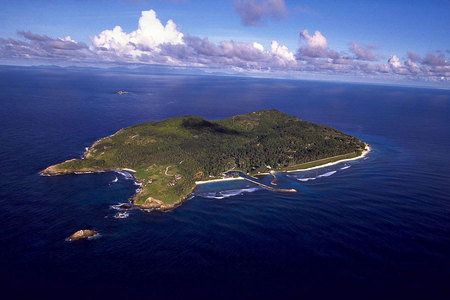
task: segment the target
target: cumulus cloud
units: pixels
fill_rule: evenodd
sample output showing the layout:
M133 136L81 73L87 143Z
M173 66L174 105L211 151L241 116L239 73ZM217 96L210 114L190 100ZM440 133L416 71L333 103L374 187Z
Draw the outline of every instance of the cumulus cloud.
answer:
M339 52L329 48L327 40L323 34L316 30L311 36L306 29L300 32L300 45L296 57L298 61L304 62L298 65L298 69L316 72L322 72L334 74L338 73L340 74L351 73L355 75L372 76L372 75L389 74L400 76L439 78L439 79L446 78L450 75L448 61L442 53L437 55L433 54L427 54L425 58L421 59L418 55L412 52L408 52L408 58L402 62L398 55L393 55L387 60L387 64L377 63L379 59L377 55L373 53L374 46L363 46L355 42L350 43L349 49L350 53L343 52Z
M420 71L420 69L417 63L416 63L412 60L409 57L405 62L404 64L405 66L411 74L418 74Z
M269 50L265 50L263 45L256 42L250 43L245 43L233 41L223 41L216 45L207 38L201 38L184 34L178 31L176 24L170 19L164 27L154 11L143 11L139 21L138 29L130 33L125 33L119 25L112 30L103 31L92 39L93 45L90 50L110 60L147 63L157 63L188 66L231 67L237 67L251 69L289 67L296 64L295 56L285 45L279 45L277 41L272 42Z
M293 53L289 51L289 49L285 46L283 46L279 45L277 41L272 41L270 47L270 54L272 54L274 56L278 57L282 60L286 61L287 62L295 62L295 58Z
M443 53L436 55L432 53L428 53L421 61L421 69L423 73L432 76L438 76L442 79L450 80L450 60L446 58Z
M284 0L235 0L235 9L240 16L242 24L248 26L257 26L263 24L265 20L273 18L278 19L283 18L287 13Z
M401 66L400 60L396 55L392 55L388 60L389 65L393 68L400 68Z
M442 80L442 78L450 78L450 61L445 58L444 54L436 55L432 53L428 53L423 59L418 55L412 52L407 52L407 58L402 65L400 59L396 55L392 55L388 61L389 64L392 70L395 74L417 76L421 76L438 78Z
M140 56L154 52L160 52L160 45L165 44L176 45L183 44L183 34L177 30L177 26L172 20L168 20L165 27L156 16L155 11L150 10L148 11L143 11L138 23L138 29L130 33L125 33L120 26L115 26L113 30L104 30L97 36L92 39L93 44L98 51L112 51L119 55L134 57Z
M257 42L251 43L244 43L232 41L222 41L217 45L211 42L206 38L202 38L186 35L184 39L184 45L164 45L161 52L186 65L210 66L219 67L227 66L251 69L272 68L293 67L296 63L294 55L286 46L280 45L276 41L272 41L271 45L269 50L265 50L263 46Z
M298 55L300 58L309 57L314 58L321 57L325 57L329 56L327 40L319 31L315 31L313 35L309 35L308 31L305 29L300 31L300 36L301 42L304 42L304 45L300 47L298 51Z
M354 54L356 59L361 60L376 61L377 59L376 55L375 55L372 50L376 47L370 45L366 46L362 46L355 42L350 43L350 51Z

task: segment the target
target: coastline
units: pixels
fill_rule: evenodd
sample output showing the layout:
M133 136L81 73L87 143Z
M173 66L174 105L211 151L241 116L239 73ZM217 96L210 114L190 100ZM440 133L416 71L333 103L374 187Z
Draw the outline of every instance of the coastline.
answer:
M208 180L200 181L196 181L195 184L197 185L209 183L216 182L228 181L237 180L244 180L244 178L240 177L233 177L229 178L220 178Z
M196 185L194 185L189 193L175 202L171 204L165 204L158 206L147 206L143 203L144 204L136 204L135 202L136 196L138 193L137 191L133 196L128 199L131 204L141 210L145 212L151 212L155 211L164 212L168 212L176 208L181 205L190 198L194 189L195 189ZM136 182L138 180L136 179L133 174L133 176ZM140 191L141 187L139 187Z
M122 171L128 172L137 180L134 176L135 170L127 168L107 168L99 170L95 169L86 169L78 171L58 171L54 169L55 164L45 169L38 172L40 176L56 176L73 174L78 175L88 174L101 173L107 172ZM62 163L68 162L76 159L70 159L63 162Z
M285 171L281 171L278 173L288 173L295 172L312 170L334 165L342 162L349 161L357 160L363 158L367 155L367 153L371 152L371 150L370 145L366 143L366 148L362 151L361 155L351 158L343 159L333 162L328 163L321 165L316 166L308 168L300 169ZM262 172L261 175L263 175Z
M277 171L273 170L273 171L268 173L264 173L254 174L257 175L267 175L272 174L272 172L277 173L289 173L302 171L306 171L331 166L342 162L349 161L357 160L363 158L367 155L367 153L371 152L371 149L369 144L365 143L366 147L362 152L361 155L352 158L348 158L339 160L321 165L316 166L308 168L300 169L285 171ZM242 177L239 177L235 178L223 178L215 179L200 181L195 182L196 184L197 185L209 183L226 181L235 180L246 180Z
M137 204L135 203L137 192L128 199L132 205L146 211L153 211L155 210L164 212L169 211L179 206L188 199L197 185L224 181L245 180L258 184L259 183L254 182L243 177L233 177L229 178L217 178L209 180L196 181L189 194L173 203L147 207L145 204ZM99 170L87 169L75 172L59 171L55 170L54 165L39 172L40 176L50 176L72 174L80 174L99 173L109 171L125 171L130 173L136 183L138 184L141 182L135 176L136 171L129 168L115 168ZM371 151L370 144L365 143L366 147L361 153L361 155L355 157L342 159L308 168L285 171L282 170L278 171L273 170L268 173L260 173L254 175L267 175L277 173L287 173L312 170L313 169L317 169L333 165L347 161L351 161L363 158ZM296 192L296 190L291 190L283 192ZM142 187L142 184L140 184L139 191ZM72 161L73 159L65 161ZM273 190L279 190L274 188Z

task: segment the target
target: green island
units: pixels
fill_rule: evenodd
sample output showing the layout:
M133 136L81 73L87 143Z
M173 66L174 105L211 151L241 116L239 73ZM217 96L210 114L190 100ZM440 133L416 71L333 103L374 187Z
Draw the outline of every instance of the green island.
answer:
M273 171L282 172L308 168L340 160L361 156L367 145L358 139L329 127L306 122L276 110L262 110L218 120L206 120L197 116L181 116L159 121L152 121L121 129L114 134L96 141L83 155L82 159L72 159L46 168L41 174L50 176L77 173L117 170L130 171L141 186L138 192L129 200L137 207L161 210L171 209L182 203L194 189L197 182L225 178L224 173L231 170L238 170L249 175L254 175Z

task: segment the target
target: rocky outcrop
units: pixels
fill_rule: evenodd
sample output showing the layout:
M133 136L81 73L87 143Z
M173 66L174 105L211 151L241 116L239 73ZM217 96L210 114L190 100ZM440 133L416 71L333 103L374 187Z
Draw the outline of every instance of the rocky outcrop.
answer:
M115 204L114 208L122 210L127 210L132 208L132 205L127 203L124 203L116 205Z
M74 233L67 238L68 241L76 241L74 240L84 239L95 236L99 233L98 232L94 230L84 229L86 230L79 230Z
M47 167L47 168L41 171L40 172L41 175L51 176L60 175L66 174L73 173L72 171L58 169L58 166L65 163L76 160L74 159L69 159L71 160L66 160L65 162Z
M134 195L130 200L133 206L143 209L146 211L169 211L179 206L180 205L189 198L189 196L193 191L195 187L195 185L194 185L191 190L186 196L175 202L170 204L163 204L163 201L157 199L150 196L143 203L137 204L136 201L137 194Z

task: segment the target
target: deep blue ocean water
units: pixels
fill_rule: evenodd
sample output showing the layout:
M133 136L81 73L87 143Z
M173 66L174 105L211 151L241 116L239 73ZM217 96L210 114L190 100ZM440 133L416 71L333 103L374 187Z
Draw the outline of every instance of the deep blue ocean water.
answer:
M450 290L450 90L440 90L340 83L221 77L126 74L102 71L1 67L0 72L0 282L3 298L86 298L207 299L396 298L449 299ZM96 140L129 125L187 114L216 119L250 111L275 108L308 121L331 126L368 142L373 150L366 158L314 170L279 175L280 184L298 189L297 194L282 194L260 189L250 183L238 181L202 185L196 189L192 198L169 213L147 213L133 209L127 219L113 219L115 212L110 206L127 200L137 188L133 181L115 172L51 177L38 176L38 172L51 164L78 157ZM65 238L80 228L93 228L101 233L100 238L66 243ZM131 91L126 95L115 95L116 90Z

